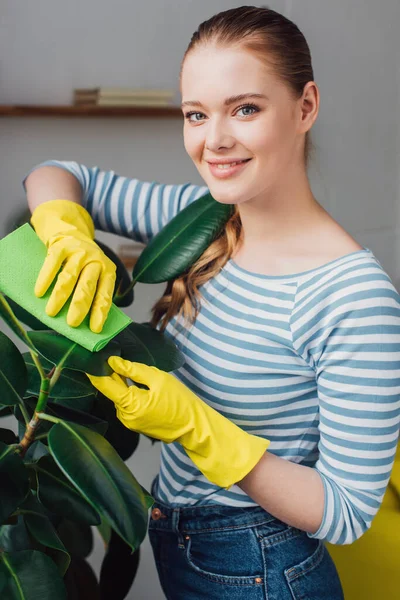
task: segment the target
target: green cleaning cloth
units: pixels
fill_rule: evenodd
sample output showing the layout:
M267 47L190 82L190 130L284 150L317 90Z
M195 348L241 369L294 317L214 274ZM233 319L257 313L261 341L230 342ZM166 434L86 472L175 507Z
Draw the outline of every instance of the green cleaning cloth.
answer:
M46 257L47 251L46 247L29 224L25 224L0 240L0 291L10 298L48 327L93 352L98 351L120 332L130 324L131 320L126 314L113 304L101 333L93 333L89 327L89 314L79 327L72 327L67 324L66 320L70 299L66 303L59 313L54 318L46 315L45 308L55 282L51 286L43 297L37 298L34 293L34 288L37 277Z

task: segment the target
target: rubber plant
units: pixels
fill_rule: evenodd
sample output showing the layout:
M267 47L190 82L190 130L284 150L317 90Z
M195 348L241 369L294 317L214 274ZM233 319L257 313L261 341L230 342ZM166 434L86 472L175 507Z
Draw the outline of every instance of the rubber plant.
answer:
M112 353L171 372L184 363L183 356L172 340L147 323L132 323L99 352L93 354L45 326L0 292L0 317L27 348L23 353L5 333L0 332L0 417L14 417L16 426L3 427L0 420L0 598L6 600L121 599L126 597L138 568L141 544L146 535L149 510L154 499L140 484L124 462L133 454L139 442L139 434L125 428L116 417L114 405L93 388L85 374L104 375L111 373L107 360ZM152 283L169 282L186 271L219 233L231 213L231 206L219 204L208 193L187 207L165 226L143 250L130 276L116 255L106 246L98 242L117 266L117 281L114 302L122 308L134 303L134 287L137 282ZM93 527L97 527L104 541L105 552L98 578L86 560L92 551Z

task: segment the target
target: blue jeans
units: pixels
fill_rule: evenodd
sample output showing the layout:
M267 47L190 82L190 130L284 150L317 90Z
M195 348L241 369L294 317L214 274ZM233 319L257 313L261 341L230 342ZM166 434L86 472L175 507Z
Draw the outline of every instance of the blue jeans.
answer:
M161 585L167 600L344 600L343 592L335 566L323 542L308 537L305 532L287 525L274 517L260 507L240 508L217 505L203 505L180 508L172 507L157 502L153 505L149 525L149 536Z

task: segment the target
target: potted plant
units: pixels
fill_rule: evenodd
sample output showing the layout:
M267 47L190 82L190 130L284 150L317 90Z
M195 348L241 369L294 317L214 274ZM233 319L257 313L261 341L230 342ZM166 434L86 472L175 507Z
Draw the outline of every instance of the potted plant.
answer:
M125 428L117 418L113 404L93 387L85 374L108 375L111 371L106 359L114 354L168 371L176 369L184 363L184 357L172 340L147 323L132 323L99 352L92 353L45 326L17 304L0 293L0 316L27 347L23 354L7 335L0 332L0 417L11 416L18 421L18 433L0 426L0 597L9 600L61 600L67 598L112 598L116 600L125 598L133 582L139 562L140 545L146 535L148 515L153 499L123 462L132 455L138 445L139 434ZM232 210L232 206L219 204L208 194L190 205L169 222L142 252L130 276L117 256L106 245L98 243L117 266L117 280L114 302L122 308L134 302L133 290L137 282L151 283L168 282L187 271L221 230ZM98 527L106 546L99 582L86 560L92 549L92 527Z

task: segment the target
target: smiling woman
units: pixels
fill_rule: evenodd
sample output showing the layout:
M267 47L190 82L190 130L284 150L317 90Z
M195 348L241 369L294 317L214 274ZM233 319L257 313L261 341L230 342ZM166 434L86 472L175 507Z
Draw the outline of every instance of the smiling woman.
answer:
M50 244L71 257L69 285L76 284L76 312L79 319L95 308L102 319L106 317L105 303L97 298L99 290L108 300L110 280L98 288L92 280L93 306L84 303L78 259L83 247L93 245L91 217L95 226L145 243L150 240L183 209L210 191L216 202L233 206L225 225L207 249L183 275L169 281L164 294L153 308L152 324L176 342L187 361L171 375L154 368L138 369L137 364L112 358L113 376L92 382L116 404L118 417L126 427L162 440L160 472L151 489L156 501L148 528L162 587L168 599L289 600L304 598L342 600L340 579L323 542L350 544L365 534L380 506L392 468L399 431L400 296L371 250L362 247L326 212L313 195L307 173L310 146L309 133L319 114L319 91L314 79L309 48L297 25L271 9L245 6L220 13L201 24L194 34L183 59L180 76L185 148L204 180L206 186L150 184L72 162L48 161L26 177L27 199L44 226L38 228ZM95 252L99 272L104 272L102 253ZM57 197L70 204L61 215ZM127 386L126 377L145 387Z

